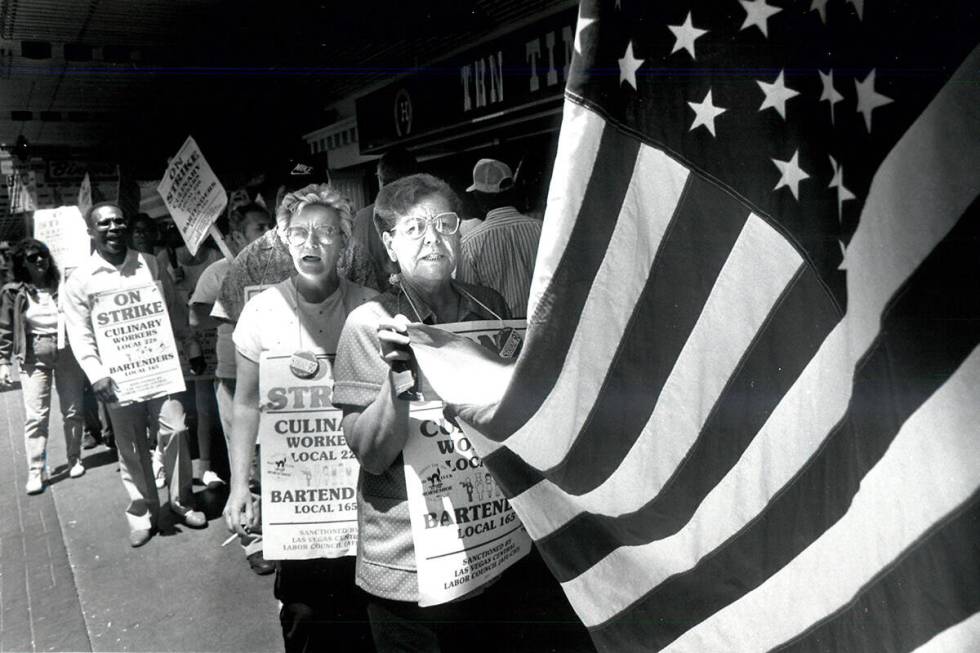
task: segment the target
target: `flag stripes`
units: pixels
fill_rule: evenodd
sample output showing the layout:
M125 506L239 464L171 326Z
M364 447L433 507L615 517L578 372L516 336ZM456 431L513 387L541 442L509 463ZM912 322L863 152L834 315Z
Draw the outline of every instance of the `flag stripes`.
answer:
M980 546L977 539L977 530L980 523L980 494L974 493L965 506L951 515L950 519L900 557L895 565L888 569L843 610L779 650L792 651L822 651L845 644L848 650L911 650L973 614L976 621L980 610ZM980 622L975 627L973 644L948 642L940 649L947 651L977 650L980 645ZM884 605L895 606L887 612L878 609Z
M833 640L840 650L909 650L915 643L888 646L888 638L900 631L901 612L915 610L916 600L889 601L896 613L882 612L873 617L860 608L903 578L904 591L917 596L929 596L928 602L949 605L939 600L944 593L968 593L980 585L980 577L959 587L950 574L967 573L979 565L964 559L977 545L968 537L952 548L946 538L952 532L963 533L962 511L976 514L977 480L980 476L980 456L964 456L964 441L980 418L980 405L975 402L970 411L957 410L980 383L980 351L975 350L954 375L904 424L885 456L865 477L846 514L792 562L766 580L759 589L713 615L675 643L678 649L700 650L713 649L723 638L733 650L765 650L793 638L796 633L809 632L797 642L810 641L803 650L822 638L813 631L815 622L826 632L835 628L849 630L848 619L855 614L869 626L874 618L882 628L869 630L879 639L875 647L852 636ZM969 601L952 601L961 608L945 611L948 621L938 620L931 628L930 635L965 616L958 611L980 600L979 595ZM879 535L876 547L861 547L869 527ZM935 478L953 479L940 493L935 491ZM930 619L925 612L918 617L920 629ZM792 613L785 614L787 605L793 605ZM924 571L935 572L929 580Z
M903 424L950 376L980 342L980 325L968 316L980 315L980 296L955 297L933 292L966 275L980 279L980 266L970 244L978 241L976 216L969 216L947 238L906 285L886 317L881 337L876 341L855 378L853 398L846 417L797 475L744 530L702 559L693 568L663 580L620 617L613 616L604 623L594 623L596 637L608 641L638 641L661 648L692 627L760 585L816 540L847 511L866 473L881 459ZM600 564L572 583L587 579L590 589L577 588L569 595L574 606L598 586L608 587L609 578L592 577L605 564ZM657 617L634 623L628 615L634 613ZM738 579L738 584L718 584L720 576ZM965 434L955 431L951 434L963 442ZM608 595L601 600L611 613ZM975 485L980 477L966 475Z
M971 616L939 633L922 645L915 649L914 653L946 653L950 651L973 651L980 650L980 610Z
M547 201L564 215L577 217L580 213L589 178L594 167L602 137L604 121L599 115L579 104L566 102L563 107L562 128L560 133ZM544 220L532 280L532 285L529 297L528 318L529 325L535 321L536 309L542 295L551 284L554 272L561 260L576 220ZM551 311L543 310L541 320L545 320Z
M523 351L533 351L536 364L524 367L508 390L503 401L512 407L484 431L485 437L498 442L509 437L535 413L554 386L560 372L597 272L604 258L616 224L616 220L631 180L640 143L614 129L603 129L596 159L604 163L594 169L587 184L580 211L585 218L576 222L550 283L563 289L561 302L555 302L546 294L537 303L533 320L547 320L564 326L561 330L529 330Z
M772 250L771 268L760 272L776 279L775 287L759 277L753 285L764 312L783 287L778 280L789 281L801 259L776 233L756 219L746 225L747 210L707 184L694 179L685 191L682 203L669 226L641 296L632 307L632 313L599 394L572 448L560 464L546 471L546 476L568 493L578 495L595 489L617 468L642 431L671 372L724 269L733 282L758 260L758 250ZM739 303L743 309L752 309L747 292L737 299L725 294L738 291L737 287L722 288L719 301L730 309ZM628 218L641 224L655 220L643 202L631 205ZM609 256L620 256L623 249L609 249ZM582 357L592 355L586 340ZM615 296L618 283L606 291ZM595 319L609 319L607 315L597 314ZM610 301L610 310L616 310L615 300Z
M544 557L552 563L552 572L562 581L574 578L620 545L641 544L673 535L688 522L705 497L737 462L840 317L812 269L805 267L790 285L743 358L738 359L732 376L703 421L690 426L696 430L687 436L682 425L667 428L671 421L683 422L685 415L697 406L683 400L686 395L675 392L669 397L662 397L655 414L664 426L651 433L653 451L639 455L619 484L609 482L582 500L593 513L580 513L561 528L536 542ZM538 488L546 486L547 480L514 501L520 504L539 500ZM533 535L535 519L555 520L552 509L525 522ZM640 501L653 496L633 512L621 510L623 503ZM648 492L648 484L661 478L669 479L660 487ZM707 358L714 361L726 355L718 351ZM704 381L710 384L712 376L706 372ZM802 319L808 309L812 321ZM704 367L693 368L698 373L705 371ZM624 466L634 457L632 451Z
M570 394L594 398L598 396L610 365L615 366L615 355L630 323L630 313L620 310L622 298L635 303L641 300L647 284L647 273L662 242L669 221L685 191L687 171L666 159L661 152L641 147L634 168L634 180L622 203L623 209L608 244L608 254L599 267L585 304L584 314L570 342L563 367L553 389L536 412L534 421L551 423L556 433L566 434L565 439L556 437L545 446L536 434L518 430L508 441L508 446L536 468L546 469L560 463L574 443L575 437L589 416L589 404L582 402L577 411L564 400ZM649 170L668 168L670 174L652 175ZM645 206L646 210L639 216L632 207Z
M665 532L669 523L683 524L717 478L736 460L838 319L838 314L811 268L803 268L778 301L778 307L764 322L743 319L735 306L753 295L749 284L740 284L742 295L722 293L728 301L711 301L688 340L643 432L614 474L592 492L579 496L574 505L562 500L561 491L547 479L528 489L520 501L533 503L544 502L553 507L526 523L543 550L554 546L563 547L563 541L580 543L553 555L562 571L556 570L562 580L573 576L586 564L575 559L598 561L623 536L622 544L654 538L653 530ZM675 500L690 510L668 510ZM761 295L753 296L765 307L771 304ZM803 320L803 308L812 309L812 315ZM611 529L616 537L605 537L604 529ZM730 329L725 342L717 336ZM780 366L772 367L772 360L781 360Z

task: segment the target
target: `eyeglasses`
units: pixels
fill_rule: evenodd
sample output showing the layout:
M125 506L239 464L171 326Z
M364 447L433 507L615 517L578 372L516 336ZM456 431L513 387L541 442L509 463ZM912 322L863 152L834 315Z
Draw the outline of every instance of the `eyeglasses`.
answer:
M339 231L334 225L317 225L312 230L304 226L293 226L286 229L286 239L289 245L296 247L300 247L306 243L312 233L317 243L329 245L334 243L337 239Z
M397 230L413 240L422 238L429 224L433 225L436 232L444 236L450 236L458 232L460 224L460 217L454 212L446 212L426 217L414 216L403 218L393 230Z
M26 259L32 261L45 260L48 258L48 254L38 251L39 252L34 252L26 254Z
M126 228L128 225L128 220L124 217L101 219L95 223L95 229L102 231L106 231L114 227L119 227Z

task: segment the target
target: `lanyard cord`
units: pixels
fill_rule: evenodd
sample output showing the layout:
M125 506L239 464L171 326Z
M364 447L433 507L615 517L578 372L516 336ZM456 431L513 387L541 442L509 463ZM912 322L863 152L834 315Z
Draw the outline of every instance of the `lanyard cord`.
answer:
M290 280L290 285L294 292L294 300L296 309L297 323L298 350L303 350L303 309L300 304L298 293L298 289L294 280Z
M475 297L460 286L452 286L455 290L481 307L491 315L499 322L503 323L503 318ZM404 295L415 315L419 323L423 322L419 312L407 291L399 280L398 284L400 292Z

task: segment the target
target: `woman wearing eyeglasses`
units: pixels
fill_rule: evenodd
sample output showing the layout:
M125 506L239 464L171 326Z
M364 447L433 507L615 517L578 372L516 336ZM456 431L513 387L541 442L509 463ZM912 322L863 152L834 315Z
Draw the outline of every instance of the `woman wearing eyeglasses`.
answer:
M400 390L405 368L411 359L406 324L413 322L432 324L510 318L507 305L501 296L491 289L453 281L459 250L459 198L444 181L427 174L415 174L385 185L375 201L374 220L390 259L399 269L391 289L351 314L341 336L335 368L334 403L344 410L343 427L347 442L361 464L358 492L359 530L356 583L369 593L368 614L377 650L447 651L456 650L498 650L493 641L501 629L492 627L475 636L471 625L486 618L489 605L477 597L425 608L417 606L419 595L402 454L409 432L409 403Z
M19 362L25 413L25 439L29 470L26 492L34 495L43 491L46 478L46 448L48 433L52 380L57 391L64 424L69 476L75 479L85 474L85 469L79 456L83 425L82 407L84 376L69 346L58 349L58 327L61 316L58 306L59 272L45 243L27 237L14 248L12 259L13 282L6 284L0 291L0 388L12 384L10 365L13 357Z
M284 196L277 212L278 229L289 250L296 274L257 295L244 306L233 335L236 351L237 374L231 440L231 490L224 512L228 527L242 535L258 531L261 521L254 509L247 482L260 421L259 396L260 357L265 352L297 357L333 355L346 317L355 308L371 299L376 292L343 279L338 275L338 263L350 238L352 222L350 204L329 185L310 185ZM364 626L363 600L359 605L353 583L353 559L348 558L281 561L277 566L275 596L283 603L280 616L286 650L363 650L369 647L369 634Z

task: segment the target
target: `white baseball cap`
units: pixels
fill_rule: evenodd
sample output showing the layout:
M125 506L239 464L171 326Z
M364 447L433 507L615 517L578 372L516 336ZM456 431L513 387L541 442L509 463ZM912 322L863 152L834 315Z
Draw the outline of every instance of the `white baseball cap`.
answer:
M466 192L477 191L487 193L499 193L512 187L514 183L513 174L509 166L501 161L493 159L480 159L475 165L473 171L473 184L466 188Z

